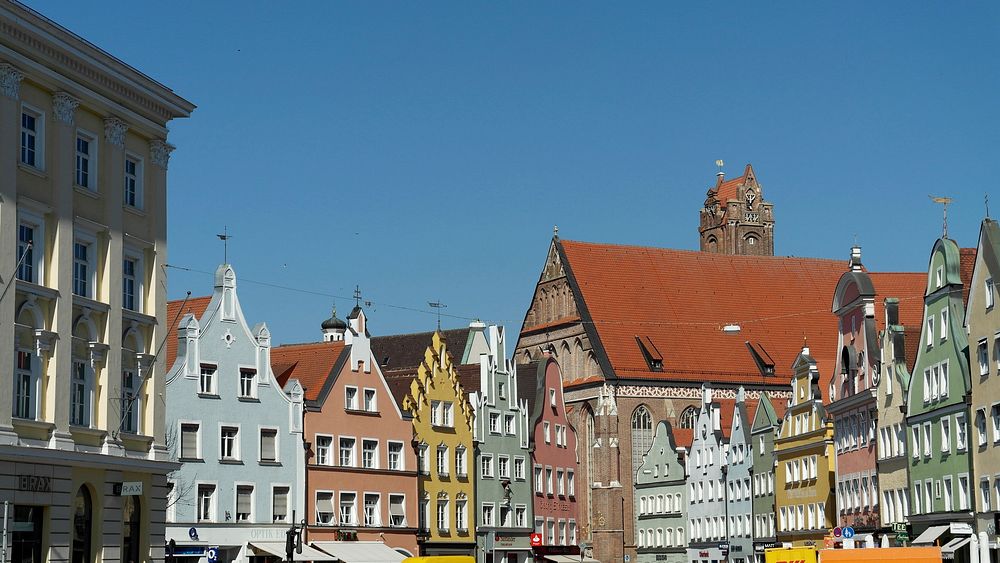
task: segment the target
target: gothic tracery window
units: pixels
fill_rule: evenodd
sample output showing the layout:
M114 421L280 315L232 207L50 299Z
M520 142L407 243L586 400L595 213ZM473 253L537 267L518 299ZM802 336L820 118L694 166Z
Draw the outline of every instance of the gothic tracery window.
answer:
M639 406L633 413L631 420L632 475L634 477L642 461L643 456L648 452L652 444L653 438L653 429L652 418L648 410L645 406Z
M680 428L693 429L697 420L698 410L695 406L688 406L681 413L678 423Z

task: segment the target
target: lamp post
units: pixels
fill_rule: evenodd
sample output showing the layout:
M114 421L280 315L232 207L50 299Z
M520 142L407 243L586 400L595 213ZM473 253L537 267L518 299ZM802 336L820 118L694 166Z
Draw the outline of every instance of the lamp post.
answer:
M306 526L305 518L299 525L295 525L295 512L293 509L292 526L286 532L286 542L285 546L286 560L289 563L294 562L294 553L302 554L302 536Z

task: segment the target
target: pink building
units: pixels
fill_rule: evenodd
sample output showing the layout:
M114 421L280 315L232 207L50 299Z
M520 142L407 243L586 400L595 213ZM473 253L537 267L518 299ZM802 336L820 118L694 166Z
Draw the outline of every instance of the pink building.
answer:
M842 275L835 292L832 309L839 321L838 346L839 353L829 391L831 400L828 409L835 426L837 526L852 526L859 539L867 534L886 533L881 528L877 462L880 457L877 445L878 411L876 395L881 369L880 331L884 330L883 302L876 295L890 296L911 295L914 287L922 290L925 279L924 273L869 273L862 267L860 247L853 247L848 271Z
M579 554L578 539L579 535L578 524L580 520L577 510L576 493L587 490L576 482L577 466L577 435L567 417L559 365L553 357L546 352L540 360L517 366L518 388L528 407L529 447L531 451L534 531L542 535L542 546L533 548L538 562L547 554L554 555Z

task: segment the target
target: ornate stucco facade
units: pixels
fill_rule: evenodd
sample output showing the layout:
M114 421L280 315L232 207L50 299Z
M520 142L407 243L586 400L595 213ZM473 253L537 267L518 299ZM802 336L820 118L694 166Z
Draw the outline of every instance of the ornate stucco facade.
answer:
M686 548L688 544L687 533L689 500L687 493L683 452L678 449L670 424L662 420L657 425L651 448L644 457L636 478L635 490L637 523L637 563L685 563L687 559Z
M775 507L775 468L774 441L781 424L781 419L770 399L762 397L755 412L751 430L751 441L754 452L752 469L753 489L753 547L755 563L764 563L764 550L777 546L775 535L776 524Z
M728 560L732 563L751 563L753 555L753 530L752 517L753 501L751 475L755 453L752 445L750 432L752 421L750 412L747 408L743 388L739 388L732 418L726 469L726 511L729 547Z
M729 444L723 432L720 404L713 401L712 389L706 384L702 389L703 397L695 425L690 454L687 459L687 482L689 502L688 515L688 539L687 560L691 563L717 563L727 560L727 550L722 549L730 534L727 525L726 465L728 461Z
M92 560L144 562L163 559L166 473L170 470L164 428L165 363L155 350L167 333L164 266L166 254L166 170L171 146L166 141L168 121L189 116L195 106L164 86L20 3L0 5L0 252L5 287L0 305L0 374L8 386L0 399L0 498L9 501L14 559L56 560L79 556ZM141 494L121 496L113 493L124 483L141 483Z

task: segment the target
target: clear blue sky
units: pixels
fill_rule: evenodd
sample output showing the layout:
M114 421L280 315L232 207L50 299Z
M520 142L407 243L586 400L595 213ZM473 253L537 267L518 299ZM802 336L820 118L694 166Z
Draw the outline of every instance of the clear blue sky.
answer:
M247 283L254 280L347 297L357 283L372 302L370 328L376 334L433 329L434 315L392 307L427 309L426 301L441 299L451 314L502 322L517 332L531 296L555 224L567 239L696 249L698 213L720 157L731 177L751 161L775 210L777 254L845 259L856 234L869 270L924 271L933 241L941 234L941 211L927 195L951 195L950 234L963 246L975 245L987 191L994 196L994 216L1000 216L1000 191L991 185L1000 152L1000 4L883 2L816 3L364 2L38 2L28 4L198 104L192 118L173 122L170 140L177 145L169 170L169 263L210 272L223 259L218 234L226 224L234 236L230 249L249 322L267 321L278 344L316 339L333 299ZM170 270L170 297L210 293L211 276ZM342 316L354 301L338 299ZM446 317L447 327L466 323Z

